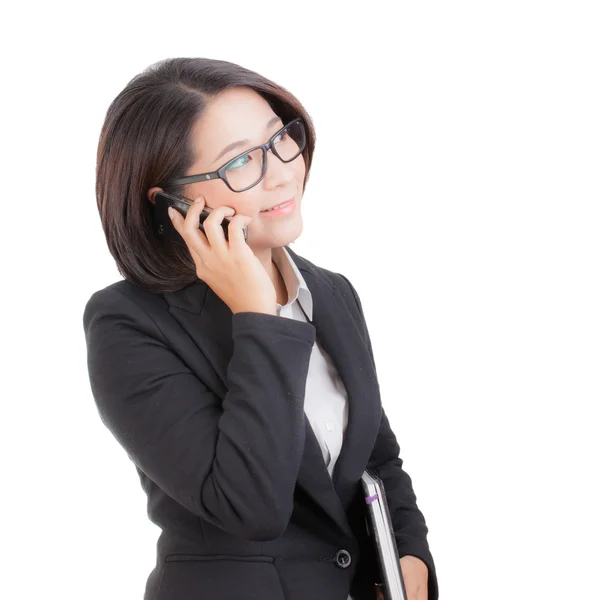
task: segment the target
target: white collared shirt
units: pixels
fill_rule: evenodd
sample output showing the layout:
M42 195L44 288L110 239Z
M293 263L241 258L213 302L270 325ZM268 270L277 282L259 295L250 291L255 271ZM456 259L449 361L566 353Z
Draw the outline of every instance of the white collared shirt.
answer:
M348 419L348 406L346 389L329 356L319 344L315 341L310 359L306 385L304 409L321 448L327 469L331 477L340 452ZM277 316L312 322L313 303L311 293L295 263L285 248L273 248L272 255L273 261L282 275L288 292L288 301L283 307L277 302Z
M304 409L321 449L327 470L331 477L340 452L348 420L348 405L346 388L329 356L316 340L310 357L305 394ZM288 302L283 306L277 303L277 315L283 317L304 321L312 321L313 309L313 302L311 293L294 261L284 247L272 249L272 259L282 276L288 293ZM348 600L354 600L349 594Z

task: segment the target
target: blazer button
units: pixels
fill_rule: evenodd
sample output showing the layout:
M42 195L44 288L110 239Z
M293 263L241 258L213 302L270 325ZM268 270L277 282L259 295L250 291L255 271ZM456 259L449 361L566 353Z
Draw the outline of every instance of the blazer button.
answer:
M341 568L346 568L350 566L352 559L350 554L346 549L341 549L335 554L334 561L337 566Z

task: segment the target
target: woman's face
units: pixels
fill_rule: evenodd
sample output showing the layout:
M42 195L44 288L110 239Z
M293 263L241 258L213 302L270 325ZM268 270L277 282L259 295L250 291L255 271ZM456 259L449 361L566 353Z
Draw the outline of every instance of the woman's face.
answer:
M306 166L302 154L289 163L284 163L270 151L266 154L267 168L265 176L257 185L243 192L234 192L220 179L193 183L186 186L184 195L192 200L203 195L208 207L214 208L224 205L234 208L236 212L253 218L248 227L248 244L255 249L273 248L286 245L295 240L302 231L301 203ZM215 171L227 162L248 149L267 142L284 124L273 111L268 102L252 89L244 87L228 89L218 94L209 104L206 110L193 127L192 134L193 153L196 159L184 175L191 175ZM262 211L292 198L296 200L296 208L289 214L269 214ZM239 141L239 145L222 153L226 147Z

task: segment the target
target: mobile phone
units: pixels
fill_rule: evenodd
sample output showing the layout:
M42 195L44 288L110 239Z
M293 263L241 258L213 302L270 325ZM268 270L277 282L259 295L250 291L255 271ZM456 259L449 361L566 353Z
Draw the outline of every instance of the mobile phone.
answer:
M153 223L153 227L156 234L164 239L168 239L182 245L187 246L184 240L174 227L168 214L168 206L172 207L185 217L189 208L193 203L193 201L183 196L162 192L157 192L154 196L154 206L152 215ZM213 208L204 208L201 212L199 220L199 229L204 232L203 223L206 218L211 214ZM221 224L224 234L226 240L228 240L228 227L231 217L225 216ZM243 226L243 232L246 243L247 239L248 226Z

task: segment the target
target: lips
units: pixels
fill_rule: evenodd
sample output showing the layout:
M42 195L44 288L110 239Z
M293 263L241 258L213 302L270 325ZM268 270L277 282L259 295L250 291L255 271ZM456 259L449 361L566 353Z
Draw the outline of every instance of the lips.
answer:
M292 198L286 201L285 201L263 210L260 212L266 212L273 209L278 208L282 208L286 205L290 203L294 200L293 196Z

